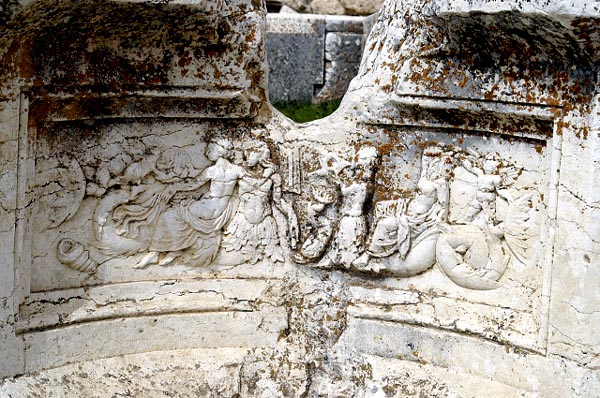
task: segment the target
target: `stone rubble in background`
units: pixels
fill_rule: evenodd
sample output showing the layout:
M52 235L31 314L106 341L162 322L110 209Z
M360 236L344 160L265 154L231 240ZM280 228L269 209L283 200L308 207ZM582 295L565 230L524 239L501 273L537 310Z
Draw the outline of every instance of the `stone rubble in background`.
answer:
M278 14L268 14L266 48L269 67L269 98L272 103L295 101L299 102L318 103L325 102L343 97L351 80L357 73L363 51L364 41L368 33L364 26L366 19L362 17L312 15L282 13Z
M282 0L283 4L299 12L304 13L344 15L365 16L375 13L379 10L384 0L298 0Z

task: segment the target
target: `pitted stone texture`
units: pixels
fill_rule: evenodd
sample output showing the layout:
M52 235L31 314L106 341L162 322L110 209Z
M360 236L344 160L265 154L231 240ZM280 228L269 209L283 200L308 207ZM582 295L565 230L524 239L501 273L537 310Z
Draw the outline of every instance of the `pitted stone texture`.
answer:
M345 10L345 14L350 15L369 15L378 12L380 8L383 3L383 0L339 0L340 3Z
M297 0L283 0L282 2L288 6L300 12L304 13L346 15L357 15L364 16L372 14L378 11L383 3L383 0L309 0L301 2Z
M0 394L9 397L49 397L53 396L66 398L127 396L138 397L164 396L185 398L198 396L205 397L235 397L239 392L240 372L247 350L240 348L225 348L221 349L200 349L165 351L125 356L70 365L57 368L17 379L0 382Z
M316 14L339 15L344 15L345 11L344 7L337 1L325 0L313 0L310 4L310 9L312 13Z
M263 11L256 2L215 0L196 9L206 24L191 66L209 73L184 77L185 64L164 59L166 88L96 84L105 78L138 77L146 84L144 71L101 68L78 83L67 81L72 63L59 70L45 68L43 63L13 65L15 49L1 60L11 67L2 96L2 178L16 186L0 187L7 267L2 269L0 346L4 376L33 373L1 384L12 395L68 395L73 383L88 393L96 385L103 394L153 394L157 389L146 378L155 372L168 393L205 394L251 397L300 397L475 396L506 397L581 398L599 396L597 261L600 247L597 224L600 196L596 182L600 172L598 123L598 12L590 3L388 0L375 24L361 66L337 114L300 126L272 111L266 100ZM165 52L155 43L137 53L129 41L139 37L123 27L100 41L140 68L138 57L154 60ZM82 69L99 66L96 46L68 47L68 35L61 34L57 47L83 56ZM321 32L320 50L325 54L325 34L347 37L327 27L354 24L307 17L302 29ZM164 12L179 22L181 15L171 10L190 2L175 2L145 10L149 16ZM44 39L36 48L49 55L48 25L41 24ZM17 42L24 33L15 27L1 42ZM173 25L174 47L186 26ZM116 379L93 381L94 369ZM329 47L328 56L339 54L344 45ZM147 4L131 1L115 7ZM57 54L50 65L62 66Z
M317 90L315 96L315 100L319 102L323 102L333 98L341 98L345 93L351 80L357 73L362 51L362 34L328 32L326 36L325 45L325 85Z
M316 85L323 84L324 74L323 53L325 37L325 18L320 18L297 16L291 17L283 15L279 16L271 15L268 20L266 47L270 70L269 77L269 96L271 100L285 102L293 100L307 102L312 102L314 87Z
M267 51L270 69L269 94L270 100L275 103L292 101L305 102L324 102L342 97L345 93L350 81L356 74L362 54L363 44L368 32L364 27L364 17L358 17L326 15L296 16L269 14L268 19Z

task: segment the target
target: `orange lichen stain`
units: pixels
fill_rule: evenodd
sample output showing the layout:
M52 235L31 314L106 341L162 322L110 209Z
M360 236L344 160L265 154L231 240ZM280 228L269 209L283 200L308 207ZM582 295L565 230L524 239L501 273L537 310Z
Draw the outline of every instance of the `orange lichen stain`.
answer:
M192 61L190 57L189 56L189 51L185 51L180 57L177 63L179 67L183 67L188 65L191 64Z
M535 96L531 94L531 93L528 88L525 95L525 98L526 102L531 103L535 101Z
M582 138L585 140L589 139L588 138L589 132L589 127L587 126L583 126L576 134L576 135L578 138Z
M551 110L550 110L552 113L554 117L554 118L558 118L561 114L561 109L559 108L551 108Z
M68 105L63 108L63 115L66 119L70 120L74 120L78 119L81 115L81 110L78 103L73 103Z
M384 91L386 93L391 93L393 90L393 86L390 84L388 84L381 87L382 91Z
M257 30L253 29L246 35L246 40L249 42L253 42L255 40L256 36L256 31Z
M569 122L565 122L561 120L558 120L556 123L556 131L558 135L562 135L563 134L563 130L570 128L571 126Z

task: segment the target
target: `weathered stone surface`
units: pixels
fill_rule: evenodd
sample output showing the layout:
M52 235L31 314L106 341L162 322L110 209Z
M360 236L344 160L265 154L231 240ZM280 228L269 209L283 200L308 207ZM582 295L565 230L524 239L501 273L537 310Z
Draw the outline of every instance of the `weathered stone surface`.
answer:
M362 34L330 32L326 34L325 47L325 83L322 88L319 88L315 94L315 100L318 102L323 102L333 98L341 98L345 93L351 80L357 73L362 51Z
M384 0L338 0L340 4L345 10L345 14L352 15L368 15L378 12Z
M0 154L2 252L6 255L0 271L0 393L10 396L140 395L274 397L476 397L593 397L599 395L598 283L600 195L595 187L600 173L598 10L588 3L388 0L373 27L359 71L336 114L306 125L296 125L271 108L267 100L264 9L244 0L151 4L137 1L51 4L41 0L15 9L1 35ZM303 26L308 34L318 29L327 58L346 57L348 45L359 46L358 34L328 31L347 22L307 19ZM122 24L134 9L142 19Z
M306 13L310 13L311 11L310 4L310 0L282 0L281 3L289 7L298 12Z
M357 15L366 16L377 12L380 8L383 2L382 0L301 0L283 0L282 3L291 8L299 12L306 13L337 15Z
M310 9L312 13L317 14L340 15L344 15L345 11L344 7L337 1L323 0L313 0L310 4Z
M298 101L303 102L322 102L342 98L360 63L364 41L368 33L364 28L364 17L308 15L291 15L268 14L266 49L270 68L269 81L269 97L272 102Z
M150 353L122 356L59 367L35 376L3 381L0 389L4 395L16 397L42 395L68 398L130 396L152 396L189 397L200 396L205 397L234 396L238 391L240 370L248 349L238 348L198 349L188 350L158 351Z
M269 64L269 95L272 100L284 102L294 100L308 102L312 101L314 86L323 83L324 75L323 52L325 36L325 19L311 16L299 16L289 17L285 15L272 14L268 20L267 31L271 33L267 37L266 45Z
M331 15L325 17L326 25L326 32L335 32L348 33L363 34L368 35L369 30L364 28L364 24L365 18L359 17L343 16L339 16Z

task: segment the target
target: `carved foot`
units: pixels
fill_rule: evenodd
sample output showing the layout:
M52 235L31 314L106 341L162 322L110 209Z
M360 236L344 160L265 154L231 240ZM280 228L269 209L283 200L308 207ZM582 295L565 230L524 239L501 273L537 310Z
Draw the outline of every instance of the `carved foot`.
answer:
M133 268L138 269L142 269L148 266L149 265L158 263L158 259L159 255L158 252L150 252L144 256L141 261L136 264Z
M326 255L321 261L316 264L312 264L311 266L312 268L321 269L332 269L333 267L333 263L330 258L329 259Z
M159 263L158 261L158 265L163 266L167 266L171 264L181 253L182 252L179 251L175 252L169 252Z
M353 268L359 271L378 273L386 268L382 265L376 261L370 262L371 256L365 252L355 260L352 264Z
M306 264L310 263L313 259L305 257L300 253L295 253L293 256L293 260L298 264Z

